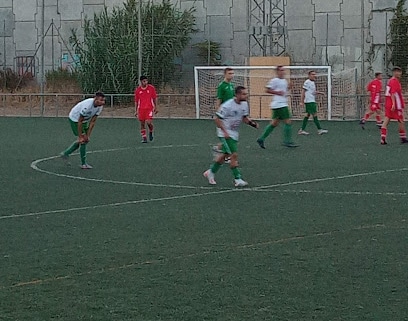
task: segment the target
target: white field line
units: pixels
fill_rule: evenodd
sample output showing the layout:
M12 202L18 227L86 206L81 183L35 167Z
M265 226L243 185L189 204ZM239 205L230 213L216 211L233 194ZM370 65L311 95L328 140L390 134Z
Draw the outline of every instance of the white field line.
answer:
M172 200L199 197L209 195L219 194L232 192L240 190L238 189L227 189L225 190L218 190L209 192L199 193L166 197L147 199L126 201L122 202L103 204L91 206L76 207L64 209L51 210L38 212L33 212L21 214L17 214L4 216L0 216L0 220L16 218L35 216L50 214L54 214L71 212L89 210L103 208L111 207L115 207L127 205L139 204L151 202Z
M407 196L408 192L381 192L359 191L333 191L327 190L329 191L317 190L301 190L279 189L263 189L255 188L251 191L258 192L270 192L279 193L308 194L312 194L335 195L345 195L368 196Z
M404 229L407 227L402 225L402 224L407 222L404 220L400 222L394 222L399 226L388 226L384 224L376 224L360 226L346 230L336 230L319 232L308 235L300 235L254 243L250 244L240 244L227 246L223 248L218 248L215 250L204 250L199 252L177 255L172 257L156 259L158 258L137 262L132 262L120 265L101 268L96 270L92 270L63 276L58 276L41 279L35 279L28 281L22 281L9 285L0 285L0 290L30 286L40 285L53 282L76 278L88 275L98 275L112 272L114 273L123 270L155 264L162 264L165 262L188 259L193 257L210 255L214 253L227 252L231 251L257 248L287 243L294 241L298 241L328 236L355 231L381 229L391 228Z
M211 189L211 187L182 185L170 184L145 183L137 182L122 181L102 179L93 178L89 178L78 176L58 173L46 170L39 167L39 164L46 161L54 159L59 158L59 155L53 156L36 160L31 163L30 167L36 171L55 176L60 177L88 181L102 183L129 185L139 186L154 187L178 188L181 189ZM165 146L154 146L149 148L156 149L180 147L184 148L189 147L195 147L199 145L167 145ZM112 152L131 149L132 148L119 148L115 149L110 149L91 151L88 153L95 153ZM142 149L141 147L136 149ZM79 154L76 153L72 155Z
M254 187L253 189L265 189L281 187L298 185L312 183L323 182L327 181L344 179L368 176L382 174L398 172L408 171L408 168L399 168L401 169L396 169L382 170L370 172L366 172L351 174L337 176L318 178L299 181L290 182L284 183L280 183L269 185L262 186L258 187Z
M101 208L122 206L125 205L136 204L159 201L191 198L209 195L213 195L238 191L245 192L245 191L286 192L283 190L275 189L271 189L273 186L274 188L293 185L298 185L332 180L366 176L370 175L404 171L408 170L408 168L404 168L400 169L386 170L371 172L367 172L347 175L332 177L312 179L271 185L251 188L237 189L231 189L219 190L210 192L189 194L169 197L137 200L89 206L45 211L9 215L5 216L0 216L0 220L4 219L8 219L42 215L63 213L70 212ZM368 195L372 195L364 192L344 192L345 195ZM398 196L400 195L387 193L378 194L380 195ZM326 191L329 193L336 194L336 191ZM296 192L296 190L286 190L287 192ZM304 189L305 194L309 192ZM404 196L406 194L401 194L400 196Z

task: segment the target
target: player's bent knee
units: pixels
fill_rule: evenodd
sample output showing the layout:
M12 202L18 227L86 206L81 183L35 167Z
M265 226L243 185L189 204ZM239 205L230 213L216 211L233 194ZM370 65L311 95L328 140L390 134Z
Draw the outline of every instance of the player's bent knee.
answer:
M239 167L238 161L237 160L233 161L231 160L230 164L230 168L232 169L238 167Z
M236 156L239 156L235 153L234 152L231 156L230 162L230 166L231 168L238 167L238 157Z

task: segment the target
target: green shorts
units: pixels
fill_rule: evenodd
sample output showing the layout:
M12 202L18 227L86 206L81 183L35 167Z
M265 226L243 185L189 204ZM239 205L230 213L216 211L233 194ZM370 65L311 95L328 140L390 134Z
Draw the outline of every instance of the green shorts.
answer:
M280 107L282 108L272 109L272 119L279 119L281 120L290 119L291 115L288 107Z
M227 138L219 137L220 140L222 144L222 152L225 154L232 154L237 152L238 148L238 141L235 140L231 138Z
M71 126L72 132L73 132L75 136L79 136L78 133L78 122L75 122L70 119L69 120ZM87 122L82 124L82 133L85 134L88 130L89 126L89 122Z
M312 115L317 113L317 106L316 102L311 102L309 103L305 103L305 107L306 113L310 114Z

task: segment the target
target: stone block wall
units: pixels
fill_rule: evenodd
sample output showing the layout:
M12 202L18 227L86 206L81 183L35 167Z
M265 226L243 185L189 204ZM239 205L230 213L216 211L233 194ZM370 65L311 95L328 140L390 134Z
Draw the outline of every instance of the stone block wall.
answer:
M337 70L355 66L362 70L384 70L385 44L387 36L387 25L392 17L391 9L396 7L397 0L284 0L285 8L285 23L286 51L294 64L302 64L331 65ZM17 56L35 56L37 68L39 63L39 48L41 40L41 8L43 1L45 5L45 30L53 23L55 27L54 35L50 30L45 38L45 68L59 67L67 52L64 42L68 43L72 28L81 30L83 18L86 16L91 17L105 7L111 8L115 6L121 6L124 0L36 0L25 1L23 6L21 0L0 0L0 66L15 69ZM183 70L190 71L194 65L206 64L197 57L193 44L209 39L221 43L221 64L245 64L249 51L249 40L248 27L250 23L248 13L248 0L171 0L181 9L195 7L197 33L192 35L191 46L184 54L182 60Z

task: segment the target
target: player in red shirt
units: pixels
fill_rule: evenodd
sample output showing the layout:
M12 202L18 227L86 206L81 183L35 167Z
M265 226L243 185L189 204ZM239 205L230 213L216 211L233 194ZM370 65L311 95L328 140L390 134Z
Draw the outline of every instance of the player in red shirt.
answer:
M382 88L382 72L375 72L375 79L370 82L367 86L367 90L370 94L370 105L364 117L360 120L360 124L363 130L366 122L370 117L371 115L376 114L376 123L378 127L381 127L382 122L381 117L381 112L380 99Z
M402 93L402 89L400 81L402 74L402 69L399 67L394 67L392 71L393 71L393 77L388 81L385 94L386 98L385 103L385 118L381 128L381 144L383 145L387 144L386 140L387 132L387 127L391 119L398 120L398 125L399 135L402 143L408 143L406 136L406 132L405 128L403 111L405 106L403 97Z
M153 139L153 114L157 114L157 94L154 86L148 83L148 78L145 76L140 76L140 86L136 88L134 93L135 107L135 116L139 118L140 124L140 130L142 138L142 143L147 143L146 124L147 124L149 131L149 140L152 141Z

